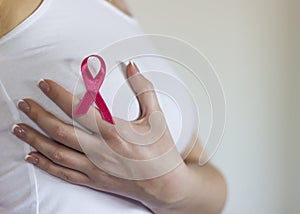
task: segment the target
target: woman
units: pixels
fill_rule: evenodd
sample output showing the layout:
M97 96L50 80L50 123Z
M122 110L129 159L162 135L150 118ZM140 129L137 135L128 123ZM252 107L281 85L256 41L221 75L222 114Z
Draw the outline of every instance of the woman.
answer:
M79 0L75 2L70 0L28 0L24 1L12 0L0 0L1 37L0 41L1 97L1 129L2 165L0 169L1 188L0 211L6 213L148 213L148 209L155 213L220 213L225 201L225 184L222 176L212 165L198 166L198 158L201 151L201 146L197 143L189 156L175 168L160 176L142 180L132 180L115 176L96 166L84 153L78 139L87 139L90 135L86 132L74 133L74 127L64 122L72 123L72 121L54 106L50 99L71 117L73 96L65 88L72 92L78 77L78 67L83 57L121 39L142 33L136 21L130 17L112 7L108 2L96 0L90 1ZM98 113L92 109L102 136L96 135L95 141L101 138L108 142L112 149L126 157L140 160L149 159L168 150L174 143L167 128L163 135L162 141L145 149L134 146L129 146L103 121ZM143 130L147 125L147 121L152 112L162 112L151 84L142 76L134 63L130 63L126 68L127 78L137 78L129 83L137 94L142 113L135 125L138 130ZM41 80L39 86L50 100L46 100L34 87L33 81L42 78L55 80ZM18 113L12 103L23 97L29 97L34 99L24 99L17 103L26 116ZM13 133L28 144L21 144L7 131L14 123ZM131 167L112 158L113 166ZM27 155L26 160L38 168L21 162L21 157ZM141 174L155 168L143 168L136 171ZM43 171L47 172L57 177L79 186L69 184L53 177ZM116 5L126 12L121 1L115 1ZM47 106L47 110L53 111L56 116L48 113L42 106ZM152 91L139 95L140 89ZM39 152L32 152L28 145L32 146ZM81 186L86 186L99 191L95 191ZM110 88L102 94L109 94ZM141 89L139 84L147 87ZM87 128L93 131L93 126ZM139 70L144 71L142 65Z

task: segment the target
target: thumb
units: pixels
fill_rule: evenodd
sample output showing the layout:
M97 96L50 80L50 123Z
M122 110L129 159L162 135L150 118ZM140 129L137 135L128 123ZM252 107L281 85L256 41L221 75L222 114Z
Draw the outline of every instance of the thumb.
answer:
M140 105L141 111L141 117L143 117L150 114L151 112L156 111L161 111L155 90L152 83L140 73L139 69L133 61L130 61L130 62L127 67L126 71L128 80L133 90L137 96Z

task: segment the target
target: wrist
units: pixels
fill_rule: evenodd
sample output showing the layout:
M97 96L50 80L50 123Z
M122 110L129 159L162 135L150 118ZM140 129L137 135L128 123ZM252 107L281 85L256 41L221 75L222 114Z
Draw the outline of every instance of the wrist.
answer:
M193 179L192 173L188 166L184 162L171 172L167 174L157 178L145 181L139 181L138 184L144 194L144 198L141 202L151 209L155 213L160 213L167 214L169 213L176 214L180 209L191 197L191 183Z

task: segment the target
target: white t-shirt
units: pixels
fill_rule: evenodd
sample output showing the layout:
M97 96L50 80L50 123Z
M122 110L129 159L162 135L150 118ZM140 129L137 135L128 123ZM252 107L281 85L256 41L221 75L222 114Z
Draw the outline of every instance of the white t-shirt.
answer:
M41 78L54 80L72 92L80 77L80 65L83 58L93 53L99 53L114 42L143 33L138 24L133 18L129 17L103 0L44 0L40 7L28 18L5 36L0 39L0 147L0 213L11 214L16 213L25 214L68 214L85 213L89 214L124 213L136 214L149 213L149 211L140 204L131 200L109 194L70 184L54 177L25 162L23 158L33 149L10 133L11 125L23 121L36 128L38 127L16 108L17 100L27 97L34 99L63 120L70 122L69 118L43 95L36 86L36 82ZM103 96L111 109L113 95L125 80L119 68L115 68L108 76L101 90ZM163 97L159 96L163 110L167 109L165 113L170 130L175 139L179 129L180 115L176 115L176 106ZM125 60L114 57L119 55L109 49L101 55L107 61L108 67L112 67L116 60ZM147 65L152 64L150 59L140 60L136 59L141 71L147 70ZM138 113L138 108L136 104L132 109L131 115L133 119ZM165 66L164 72L172 72L168 66L162 62L160 66ZM144 46L150 47L146 40ZM144 48L139 44L136 48ZM120 46L120 52L125 51Z

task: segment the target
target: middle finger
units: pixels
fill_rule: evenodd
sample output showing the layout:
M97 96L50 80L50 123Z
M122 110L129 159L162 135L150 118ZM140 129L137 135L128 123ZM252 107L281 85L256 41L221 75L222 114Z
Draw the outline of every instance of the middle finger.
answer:
M84 132L84 131L69 124L67 124L57 118L52 114L35 102L29 99L25 99L18 102L18 107L48 135L55 140L69 147L78 151L82 152L82 149L78 141L77 134L89 134Z

